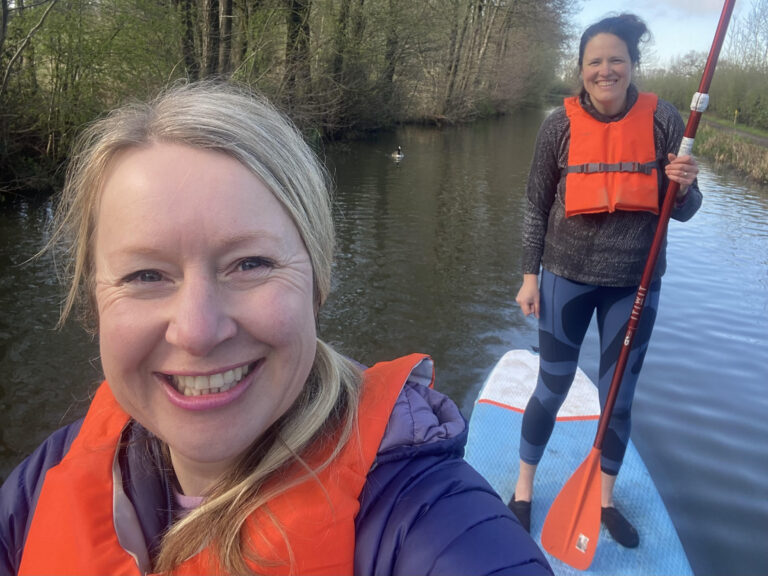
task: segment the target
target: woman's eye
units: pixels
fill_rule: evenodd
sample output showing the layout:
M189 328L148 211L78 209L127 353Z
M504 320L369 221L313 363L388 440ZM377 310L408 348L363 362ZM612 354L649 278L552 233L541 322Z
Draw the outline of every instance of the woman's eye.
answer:
M245 258L239 261L236 268L240 271L248 271L260 269L267 269L272 267L272 262L266 258L258 257L252 257L248 258Z
M162 276L159 272L152 270L142 270L131 274L126 277L124 281L127 283L135 282L137 281L143 283L151 283L158 282L162 280Z

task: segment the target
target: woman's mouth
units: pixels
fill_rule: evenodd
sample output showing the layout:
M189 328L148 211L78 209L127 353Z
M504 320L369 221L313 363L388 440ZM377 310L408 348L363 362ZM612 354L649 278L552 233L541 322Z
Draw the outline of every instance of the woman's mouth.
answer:
M214 394L228 391L235 386L250 373L251 373L259 362L255 362L248 365L239 367L216 374L191 376L163 374L164 379L178 392L185 396L200 396Z

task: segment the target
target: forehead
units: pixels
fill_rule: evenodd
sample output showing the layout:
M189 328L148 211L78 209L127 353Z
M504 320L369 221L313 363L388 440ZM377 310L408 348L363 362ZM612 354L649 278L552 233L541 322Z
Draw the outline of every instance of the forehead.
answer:
M221 152L199 149L180 144L154 143L148 146L127 149L117 154L106 171L96 214L96 242L110 241L110 237L128 234L144 242L197 237L213 240L224 235L240 235L257 231L292 240L299 235L295 225L285 209L268 188L250 169L235 159Z
M608 33L599 33L594 36L586 43L584 51L585 58L589 55L593 55L602 54L607 52L612 53L619 53L623 55L629 55L628 47L622 39L614 34Z

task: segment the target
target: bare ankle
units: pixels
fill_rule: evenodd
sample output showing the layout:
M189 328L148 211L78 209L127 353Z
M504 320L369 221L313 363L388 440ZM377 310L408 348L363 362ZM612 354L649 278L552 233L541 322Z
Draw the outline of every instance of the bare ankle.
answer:
M520 470L515 487L515 501L532 501L533 491L533 486L536 470L536 466L520 461Z
M522 486L518 484L515 489L514 496L516 501L525 501L530 502L532 499L532 488L528 486Z

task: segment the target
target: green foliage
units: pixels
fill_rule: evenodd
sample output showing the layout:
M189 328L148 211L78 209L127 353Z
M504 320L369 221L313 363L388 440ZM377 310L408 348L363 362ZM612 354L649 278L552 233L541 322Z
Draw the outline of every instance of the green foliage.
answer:
M707 113L728 120L736 119L740 124L768 131L768 73L762 73L753 69L744 69L728 61L723 61L718 64L709 92L710 101ZM699 68L685 74L674 68L669 71L658 71L643 78L641 84L643 88L655 92L682 110L688 110L693 94L697 91L704 65L702 61Z
M759 183L768 184L768 148L746 138L722 128L716 128L706 125L702 125L697 132L696 143L696 153L713 161L716 167L731 167Z
M127 99L144 99L177 78L196 78L201 74L229 76L258 88L288 112L308 134L328 136L372 130L405 121L454 122L503 112L542 99L550 86L567 38L567 20L576 6L567 0L517 0L510 2L482 0L234 0L231 6L212 0L41 0L23 5L11 1L6 35L0 39L0 73L5 77L0 94L0 189L54 188L74 136L84 124Z
M179 55L174 43L167 40L177 37L175 15L167 5L150 0L116 0L96 2L85 0L60 0L46 13L51 4L47 2L16 12L10 20L6 48L0 58L0 70L9 77L0 98L3 113L0 117L0 166L3 176L2 186L10 189L25 188L48 190L55 186L73 137L80 127L124 99L146 96L184 70L177 68ZM12 67L10 53L25 48ZM34 28L45 13L44 25Z
M749 10L739 18L734 17L709 90L710 100L708 113L723 119L761 130L768 130L768 0L753 0ZM682 109L688 109L693 95L697 90L708 55L702 52L691 52L673 62L669 70L655 70L643 78L643 87L656 92Z

